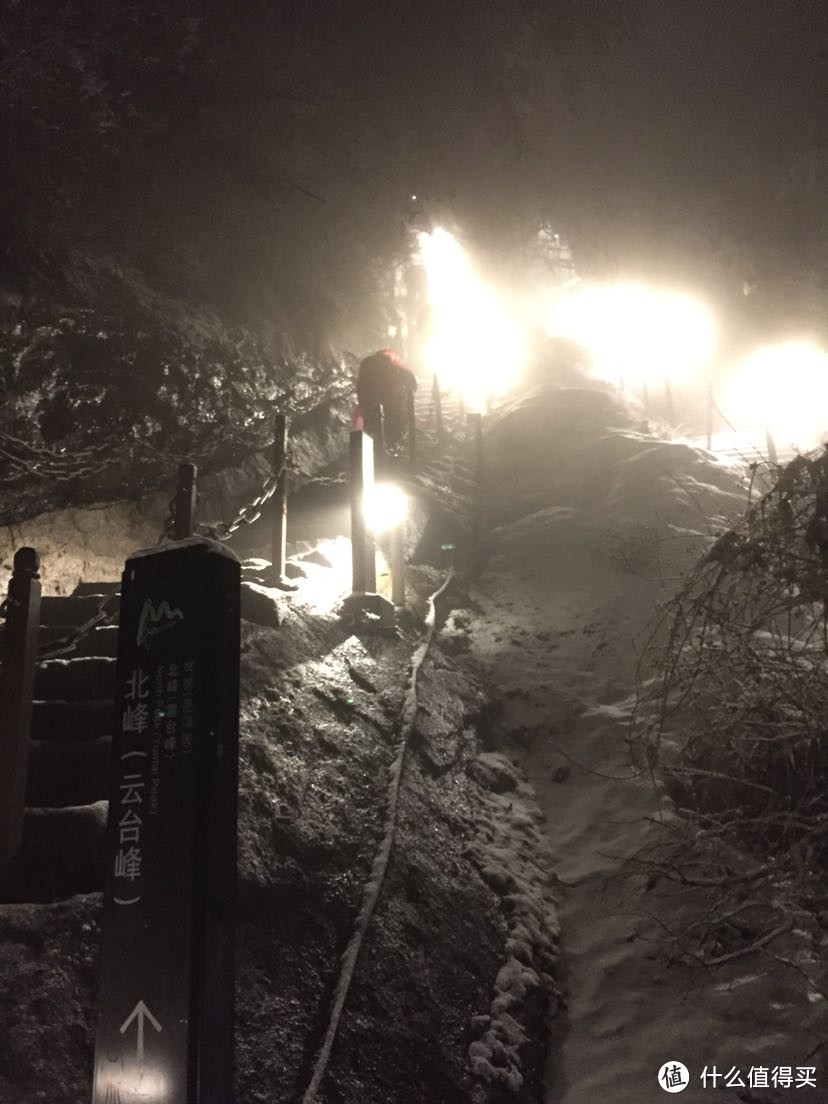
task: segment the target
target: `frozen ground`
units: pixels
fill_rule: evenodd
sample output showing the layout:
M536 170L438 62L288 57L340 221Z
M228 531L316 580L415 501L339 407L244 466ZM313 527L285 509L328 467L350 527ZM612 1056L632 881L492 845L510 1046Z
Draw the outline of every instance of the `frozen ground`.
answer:
M479 570L473 583L461 577L445 602L449 612L425 671L421 712L403 791L399 836L386 891L375 918L323 1099L353 1103L538 1100L544 1004L553 1006L544 1104L655 1104L666 1097L656 1078L664 1062L681 1061L691 1072L682 1100L763 1104L825 1100L825 1001L809 998L800 978L767 954L738 957L716 970L691 969L670 957L667 932L702 920L717 908L716 887L671 896L631 874L623 860L672 830L681 828L648 774L632 777L626 739L639 653L653 618L728 515L743 509L741 477L698 450L650 431L639 411L607 386L569 380L567 388L539 388L499 407L488 420L481 540L470 544ZM244 636L239 1049L240 1101L291 1100L308 1080L340 954L350 932L375 845L414 623L395 642L357 641L331 614L348 586L347 516L339 501L316 499L292 515L292 552L305 573L294 598L278 596L280 627L247 626ZM0 1075L32 1090L20 1102L48 1100L55 1067L40 1062L48 1037L63 1073L51 1099L73 1104L89 1073L99 898L86 893L59 904L13 905L0 909L0 952L9 980L26 978L24 998L0 1004L12 1046L0 1054ZM430 540L454 523L461 546L469 472L456 457L426 476L432 492L449 505ZM818 1089L748 1087L749 1068L815 1066ZM423 565L409 569L415 604L440 581L441 572ZM701 1086L703 1068L740 1072L745 1087ZM512 997L522 1027L507 1048L492 1031L508 1028ZM266 553L266 530L245 532L245 553ZM554 895L561 905L561 954L558 958ZM503 752L520 761L533 786L526 786ZM508 1085L518 1071L524 1080L516 1096ZM491 1060L499 1071L494 1082L483 1076ZM481 689L501 703L494 715ZM536 801L545 816L544 842Z
M698 450L650 436L637 410L602 385L539 390L503 406L492 418L487 441L489 556L468 609L454 611L443 634L469 658L504 702L500 737L517 748L544 810L561 886L564 966L569 1005L547 1065L547 1104L645 1104L667 1098L657 1079L660 1066L675 1059L689 1068L690 1082L682 1101L828 1100L825 1068L818 1049L827 1029L824 1001L809 1001L801 980L768 956L752 955L707 971L670 963L660 919L674 928L705 916L715 905L715 888L704 896L651 899L642 880L622 876L622 860L658 837L660 809L670 818L665 797L659 798L648 775L632 780L625 739L638 653L653 615L706 545L718 518L744 507L745 492L738 476ZM749 1067L817 1066L817 1088L749 1088ZM703 1067L727 1074L736 1066L746 1087L724 1087L724 1078L702 1087Z

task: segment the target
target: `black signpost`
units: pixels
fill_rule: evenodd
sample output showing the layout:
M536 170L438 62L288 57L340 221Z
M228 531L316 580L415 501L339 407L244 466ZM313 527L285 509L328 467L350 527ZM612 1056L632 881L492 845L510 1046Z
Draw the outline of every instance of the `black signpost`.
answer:
M123 573L118 659L118 684L109 807L107 880L104 897L98 1026L92 1104L227 1104L233 1097L234 952L238 755L240 564L233 554L216 542L195 538L130 557Z

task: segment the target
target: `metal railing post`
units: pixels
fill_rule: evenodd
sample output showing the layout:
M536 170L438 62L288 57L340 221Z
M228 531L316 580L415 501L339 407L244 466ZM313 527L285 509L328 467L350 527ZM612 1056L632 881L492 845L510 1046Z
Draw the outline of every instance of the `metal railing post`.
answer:
M445 444L445 435L442 410L442 403L439 379L435 372L432 379L432 401L434 414L436 435L439 444Z
M284 579L286 551L287 499L286 490L286 462L288 438L288 422L285 414L277 414L275 420L275 430L273 460L273 471L278 474L278 480L271 507L271 531L272 577L274 583L278 584Z
M706 413L706 446L708 451L712 450L713 429L714 421L714 408L713 385L710 381L707 388Z
M409 471L411 475L416 474L417 466L417 430L416 417L415 396L413 391L409 391L407 395L408 450Z
M776 466L779 461L778 456L778 452L775 440L770 426L766 424L765 430L766 434L766 443L769 461Z
M189 463L179 464L178 487L173 503L173 526L171 535L173 540L182 540L192 537L197 497L197 466Z
M468 420L473 425L474 449L474 476L476 485L480 490L483 480L483 435L482 431L483 417L481 413L477 412L468 415Z
M40 617L41 591L38 554L34 548L24 547L15 552L6 605L6 621L2 645L2 669L0 673L0 872L14 859L20 849L28 765L33 692L37 655L37 640Z
M353 593L372 593L376 591L376 570L374 537L368 526L365 514L365 499L371 492L374 480L373 441L370 435L362 431L353 431L350 435L350 498L351 520L352 562L353 577L352 587Z
M468 422L473 428L474 479L475 487L473 513L473 529L476 537L480 536L483 526L483 501L484 465L483 442L483 415L478 411L467 416Z
M405 606L406 599L405 559L404 548L405 522L401 521L391 529L390 538L390 561L392 592L392 600L395 607Z
M642 382L642 402L644 409L645 417L648 418L651 416L651 406L648 386L646 382Z

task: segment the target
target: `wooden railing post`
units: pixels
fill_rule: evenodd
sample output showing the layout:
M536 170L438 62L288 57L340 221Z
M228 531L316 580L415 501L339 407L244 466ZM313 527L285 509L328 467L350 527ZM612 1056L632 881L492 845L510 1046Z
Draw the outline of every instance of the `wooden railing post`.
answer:
M2 650L2 669L0 673L0 874L18 853L21 841L28 763L33 691L37 656L37 641L40 616L41 586L39 575L39 556L35 549L24 546L15 553L6 606L6 619Z
M283 581L285 571L287 506L286 483L286 462L288 438L288 422L285 414L277 414L275 420L275 431L273 457L273 471L278 474L277 486L273 496L271 514L272 581L275 585Z
M432 382L432 401L434 414L436 435L439 444L445 444L445 434L443 420L441 394L438 375L434 372Z
M707 390L706 411L706 446L709 452L712 448L713 426L714 401L713 398L713 384L709 381Z
M372 437L363 431L355 431L350 434L350 495L353 580L352 587L354 593L371 593L376 591L375 544L373 534L369 529L365 515L365 498L371 493L374 481Z
M472 425L473 430L474 480L479 491L482 487L484 469L483 450L483 418L482 413L476 412L468 415L468 422Z
M172 539L177 540L187 539L193 535L193 529L197 495L197 466L189 463L182 463L179 467L179 482L174 501Z
M778 466L779 461L778 452L776 444L770 425L766 424L765 430L766 434L766 444L768 456L771 463Z
M405 520L401 519L392 529L390 535L390 560L392 591L392 600L395 607L401 607L405 605L406 599L405 557L404 539L405 535Z
M408 452L409 470L411 475L415 475L417 468L417 430L416 415L415 396L413 391L409 391L407 397L407 421L408 443Z

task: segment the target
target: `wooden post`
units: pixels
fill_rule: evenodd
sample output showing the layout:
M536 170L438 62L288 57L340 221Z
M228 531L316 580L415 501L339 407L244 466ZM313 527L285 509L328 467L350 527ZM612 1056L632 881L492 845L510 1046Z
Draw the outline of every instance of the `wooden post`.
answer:
M371 436L362 431L353 431L350 435L350 492L352 559L352 590L356 593L372 593L376 591L376 570L374 537L368 527L365 515L365 497L372 491L374 481L373 442Z
M706 414L706 439L708 452L712 450L713 422L713 415L714 411L713 400L713 384L709 381L707 391Z
M778 463L778 454L775 441L770 426L766 424L766 440L768 455L770 462L777 466Z
M285 414L277 414L275 418L275 429L273 455L273 471L278 474L277 486L273 496L271 510L271 545L272 563L271 574L274 585L279 584L284 578L286 554L286 532L287 510L286 479L286 461L288 437L288 422Z
M473 531L476 538L481 537L483 526L483 484L484 480L483 459L483 437L482 433L483 417L482 412L468 413L467 424L471 425L473 430L474 470L475 490L473 498Z
M478 412L467 415L473 426L474 440L474 467L475 481L478 489L482 486L483 478L483 442L482 427L483 415Z
M441 394L438 375L434 372L432 383L432 400L435 423L436 436L439 444L445 444L445 437L442 410Z
M4 871L20 849L29 755L29 746L41 594L38 554L34 548L24 547L15 552L8 594L0 676L0 874Z
M406 595L404 541L405 521L401 520L390 532L390 546L392 594L392 600L395 607L405 606Z
M674 426L676 422L675 407L672 389L669 380L665 379L664 384L664 390L668 423Z
M183 540L193 536L193 527L197 496L197 466L189 463L184 463L179 465L179 486L174 500L172 540Z
M412 476L416 474L417 466L417 430L416 417L415 396L412 390L407 393L407 418L409 471Z

